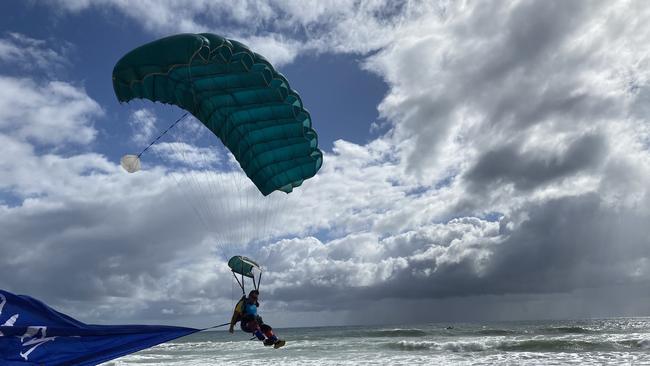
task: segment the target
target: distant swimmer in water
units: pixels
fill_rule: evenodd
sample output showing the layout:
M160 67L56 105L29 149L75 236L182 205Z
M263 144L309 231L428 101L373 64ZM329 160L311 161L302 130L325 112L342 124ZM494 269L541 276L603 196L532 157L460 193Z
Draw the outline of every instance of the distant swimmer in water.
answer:
M278 338L274 333L271 326L264 324L262 317L257 314L257 308L260 306L258 300L259 294L259 290L252 290L247 297L245 296L239 301L235 307L233 315L231 319L229 331L230 333L234 333L234 326L239 320L241 329L245 332L252 333L261 341L263 341L265 346L274 346L274 348L279 348L285 345L285 341Z

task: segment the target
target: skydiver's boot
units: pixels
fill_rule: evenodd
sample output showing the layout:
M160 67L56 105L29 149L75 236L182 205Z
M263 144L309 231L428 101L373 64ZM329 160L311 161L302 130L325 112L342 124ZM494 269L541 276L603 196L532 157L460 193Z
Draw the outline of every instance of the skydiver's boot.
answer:
M276 349L281 347L285 345L286 344L285 340L282 340L278 339L274 344L274 348L276 348Z
M284 341L277 338L277 337L278 336L272 335L264 341L265 346L269 346L273 345L275 347L273 348L278 348L284 345L285 342Z

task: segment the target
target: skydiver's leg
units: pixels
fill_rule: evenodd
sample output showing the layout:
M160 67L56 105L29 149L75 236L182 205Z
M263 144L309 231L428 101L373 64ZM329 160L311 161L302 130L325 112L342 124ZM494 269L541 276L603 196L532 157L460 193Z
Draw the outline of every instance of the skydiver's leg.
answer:
M256 320L255 318L243 317L245 318L241 320L241 329L245 332L249 333L253 333L259 340L263 341L266 338L260 328L259 324Z
M265 337L262 330L260 329L260 325L255 320L251 320L248 324L248 328L253 330L254 335L261 341L265 340Z
M260 328L261 330L264 334L271 342L271 344L275 343L278 339L276 335L274 333L272 327L266 324L261 324Z

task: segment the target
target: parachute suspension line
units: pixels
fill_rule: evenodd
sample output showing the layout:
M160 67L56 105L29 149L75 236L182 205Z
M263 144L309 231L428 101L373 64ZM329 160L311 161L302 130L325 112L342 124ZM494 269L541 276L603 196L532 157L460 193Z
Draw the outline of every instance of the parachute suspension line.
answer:
M210 205L205 202L207 201L198 198L202 196L200 180L196 175L193 168L191 168L184 173L178 179L178 174L172 174L177 184L178 189L181 191L186 200L186 201L200 221L207 233L216 233L208 224L208 220L210 220ZM172 142L169 145L174 152L176 156L188 166L192 167L192 161L187 155L186 149L183 148L180 143ZM181 141L183 140L179 138L174 139ZM205 158L203 154L198 154L201 156Z
M222 244L217 246L222 256L226 257L224 251L225 241L221 232L222 230L215 230L208 225L208 221L217 219L218 217L213 206L210 202L215 202L217 197L210 197L207 199L202 199L199 197L204 197L207 192L207 188L213 186L210 184L212 181L209 175L213 174L210 169L206 169L207 174L199 175L192 166L193 161L188 156L187 151L173 142L171 145L177 156L180 156L185 163L191 168L184 173L185 179L189 180L187 185L193 192L189 201L190 205L194 208L196 212L202 212L197 214L203 222L207 233L217 234L217 240ZM200 158L204 159L204 164L207 164L207 159L204 154L199 153Z
M166 129L158 136L155 139L151 141L149 145L143 149L140 153L136 155L138 159L153 145L177 124L184 119L189 115L189 112L186 112Z
M294 196L289 196L289 194L283 192L279 192L278 195L280 197L275 197L275 200L271 202L272 206L271 208L273 212L284 213L287 202ZM269 217L271 222L268 226L268 233L269 238L273 238L277 233L277 232L273 230L276 226L277 222L281 219L281 215L279 214L277 215L273 215ZM295 191L291 193L295 195Z
M241 264L241 275L242 287L242 291L245 297L245 287L244 274L243 261Z
M246 219L245 224L245 229L239 228L239 239L240 245L248 245L263 229L258 222L254 222L257 215L255 207L252 208L251 195L257 193L252 191L248 188L251 184L246 175L243 171L236 174L238 181L237 187L238 189L238 197L240 201L240 207L242 210L242 219ZM241 145L237 145L237 155L241 157Z
M192 200L190 193L186 192L181 186L181 181L183 180L178 178L177 179L176 174L171 174L176 182L178 190L182 192L186 199L186 202L191 202ZM196 206L190 203L189 205L192 209L192 210L196 215L201 223L207 231L209 228L207 224L202 216L196 207Z
M175 143L170 144L178 157L179 155L189 168L185 175L191 183L188 185L195 195L191 202L195 202L192 205L196 207L200 207L203 212L203 216L205 216L204 221L210 219L210 217L215 217L213 206L208 203L210 200L201 199L205 192L202 192L202 181L209 181L206 176L206 174L201 174L196 172L195 162L188 155L187 150ZM204 165L208 161L202 153L197 154L204 159ZM206 221L206 229L208 233L212 231Z
M245 204L245 200L243 196L246 195L245 184L241 175L239 171L233 171L233 179L236 180L235 187L237 191L237 209L234 213L239 221L243 223L243 231L241 226L237 228L233 239L237 241L239 246L243 248L244 246L245 237L244 233L247 231L247 227L249 223L246 219L247 208Z
M260 244L268 244L267 239L266 239L269 232L269 217L272 212L278 212L273 210L273 205L276 197L272 192L267 198L271 200L266 206L261 208L264 212L262 214L262 226L263 230L262 235L260 239ZM279 216L279 211L278 214Z
M227 195L223 195L217 201L221 204L222 212L230 213L238 222L242 222L239 216L245 208L242 203L241 195L242 187L244 183L241 178L238 166L231 166L228 151L225 146L222 148L225 159L224 164L224 171L218 175L221 187L228 187L226 192L236 192L235 197L231 194ZM243 240L243 235L240 227L231 225L224 229L225 235L222 245L222 252L225 253L224 259L226 260L235 253L226 250L227 248L240 247ZM227 125L229 116L225 116L224 125Z
M213 196L210 201L214 210L213 217L218 226L215 233L218 238L217 248L226 262L234 254L228 249L232 243L234 238L232 234L233 226L226 221L225 213L232 213L236 207L232 208L230 202L232 198L227 192L231 192L233 183L231 173L226 170L217 172L211 169L208 172L209 177L207 186L211 191Z
M236 243L237 237L236 226L229 225L224 232L224 241L222 250L225 252L227 261L230 256L234 255L232 245ZM227 164L226 169L220 176L222 187L228 187L226 192L233 192L233 186L239 190L236 180L237 176L237 172L232 170L228 170L229 166ZM223 197L220 203L224 203L225 209L223 212L229 213L232 218L233 214L238 221L237 214L241 207L232 195L228 194ZM226 159L228 158L226 152Z
M263 227L264 229L261 244L270 244L277 234L276 228L279 221L281 223L281 219L286 211L285 209L288 202L293 197L283 192L278 191L269 195L270 202L266 205L263 217L264 222ZM290 194L295 195L295 190Z
M210 207L205 201L199 198L204 193L200 191L201 184L200 183L200 178L198 178L194 168L191 161L188 157L185 150L173 143L171 145L174 150L182 159L186 165L190 166L185 175L190 182L187 184L193 192L192 199L191 197L190 202L194 202L193 207L200 207L200 210L203 210L203 215L207 218L209 217ZM210 229L206 221L206 229Z
M206 230L208 230L209 226L197 208L198 206L190 203L197 199L193 199L191 193L187 192L187 190L182 188L181 185L184 179L181 175L180 179L177 173L173 173L169 175L171 175L175 181L178 189L182 193L192 210ZM169 131L178 123L190 114L186 113L178 119L166 130L147 147L147 149L143 150L138 156L142 155L144 152ZM175 143L171 142L169 145L187 164L188 160L184 156L184 152Z
M273 197L274 201L271 201L270 208L268 211L269 214L265 215L265 232L264 236L266 244L271 244L272 240L278 235L276 228L278 223L282 223L282 219L287 212L297 212L297 210L291 209L294 202L302 202L302 197L306 188L303 184L298 189L294 189L291 193L287 194L278 191L277 196ZM267 254L270 256L275 253L270 249ZM293 222L293 221L290 217L290 221ZM286 228L290 230L293 228ZM277 194L273 193L272 196Z
M201 153L197 155L201 158L203 166L207 168L204 171L204 184L198 187L204 190L204 197L208 192L206 199L201 201L208 207L206 214L210 215L210 219L219 223L223 222L223 212L231 212L229 206L229 200L225 192L228 192L227 172L219 172L211 167L212 163L207 159L207 153ZM215 235L217 242L216 248L224 260L228 260L230 253L225 252L229 241L227 228L208 229L208 231Z
M226 196L223 192L219 192L219 187L225 187L225 178L223 177L224 173L217 172L213 169L207 169L206 172L207 173L206 180L211 196L209 200L220 207L214 209L219 211L215 213L214 220L222 218L215 215L222 214L225 212L230 212L226 207L228 200ZM226 253L225 249L227 238L224 229L219 229L214 232L217 236L217 248L224 260L227 261L230 253ZM206 154L199 154L203 160L204 166L209 167L210 163L206 157Z
M249 191L245 185L242 185L242 189L244 190L245 200L245 212L249 213L251 212L250 207L250 195ZM249 242L256 236L257 232L257 231L251 233L250 237L246 238L244 233L242 230L242 236L244 236L244 241ZM257 227L257 223L252 223L253 227ZM243 176L242 179L244 179Z
M268 201L273 199L272 195L270 195L257 200L257 206L254 210L256 214L256 218L257 225L259 225L261 229L259 233L259 237L256 239L257 243L263 242L266 235L267 227L267 220L264 220L268 213L268 206L272 202Z
M257 289L259 292L261 281L261 279L263 272L260 271L260 272L257 283L256 287L256 291ZM254 276L253 278L253 282L255 282Z
M239 285L242 291L243 295L245 295L244 283L243 276L242 274L242 279L241 283L240 281L237 277L235 272L234 271L232 272L233 276Z

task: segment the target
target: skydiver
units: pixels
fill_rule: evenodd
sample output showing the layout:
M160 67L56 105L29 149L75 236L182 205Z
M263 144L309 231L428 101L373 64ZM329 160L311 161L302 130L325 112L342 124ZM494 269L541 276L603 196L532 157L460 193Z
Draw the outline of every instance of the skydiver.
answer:
M236 305L231 320L229 330L230 334L234 332L234 326L239 320L241 329L245 332L254 334L259 340L263 342L265 346L269 346L273 345L275 349L284 346L285 342L286 341L278 339L276 335L274 334L271 326L263 323L262 317L257 314L257 308L260 306L258 301L259 291L257 290L251 290L248 296L249 297L243 296Z

